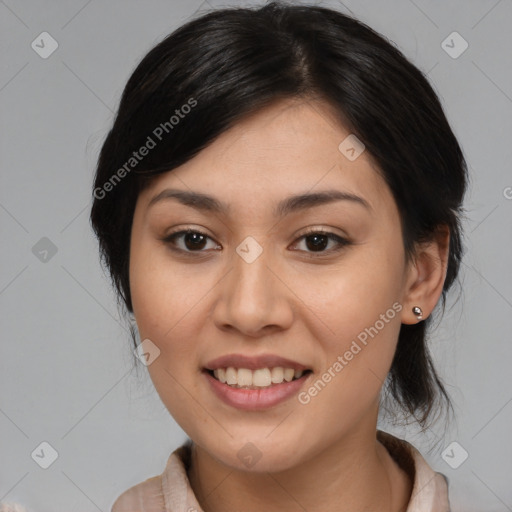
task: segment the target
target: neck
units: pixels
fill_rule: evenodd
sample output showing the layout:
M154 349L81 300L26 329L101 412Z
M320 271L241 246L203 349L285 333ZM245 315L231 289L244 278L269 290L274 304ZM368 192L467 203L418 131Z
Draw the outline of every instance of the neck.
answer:
M376 426L360 429L351 433L300 465L283 471L258 473L237 470L223 464L200 447L193 445L189 478L191 486L204 512L221 512L227 510L241 510L245 512L276 511L286 510L291 512L309 510L321 510L327 512L347 512L373 510L401 512L405 511L411 494L412 484L409 478L397 465L384 446L376 440Z

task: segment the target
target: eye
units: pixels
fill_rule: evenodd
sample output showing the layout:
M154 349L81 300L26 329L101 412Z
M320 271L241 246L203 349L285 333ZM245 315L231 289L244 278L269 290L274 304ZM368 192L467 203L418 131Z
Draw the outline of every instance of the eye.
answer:
M334 233L320 229L313 229L301 236L298 240L305 241L306 252L312 253L313 258L315 253L320 253L321 255L327 253L336 252L340 250L351 243L348 240ZM329 242L333 242L334 246L326 250L325 249L329 244Z
M174 232L170 234L163 239L164 242L170 244L172 249L183 252L205 252L201 250L207 245L206 242L210 237L204 233L194 229L187 229ZM183 246L176 242L180 240L183 242ZM218 248L218 245L214 246Z

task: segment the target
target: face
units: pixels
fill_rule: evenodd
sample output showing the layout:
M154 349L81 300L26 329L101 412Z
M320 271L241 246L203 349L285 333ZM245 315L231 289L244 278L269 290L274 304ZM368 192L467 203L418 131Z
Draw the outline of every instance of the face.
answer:
M399 214L390 191L365 150L355 160L351 152L343 152L338 146L351 133L338 124L327 105L290 100L279 102L244 119L183 166L157 177L139 196L134 214L130 253L130 283L134 312L142 340L149 339L157 357L147 368L164 405L190 438L218 461L233 468L250 469L243 454L260 456L252 471L276 471L291 468L367 428L375 429L379 395L393 358L400 328L407 276ZM181 200L167 190L208 195L215 201ZM286 202L290 197L329 192L350 197L311 198ZM291 372L277 367L308 370L295 380L279 382ZM252 389L242 389L220 382L225 377L241 386L252 377ZM207 370L220 366L216 379ZM229 360L229 356L244 356L248 359ZM217 201L225 209L214 210Z

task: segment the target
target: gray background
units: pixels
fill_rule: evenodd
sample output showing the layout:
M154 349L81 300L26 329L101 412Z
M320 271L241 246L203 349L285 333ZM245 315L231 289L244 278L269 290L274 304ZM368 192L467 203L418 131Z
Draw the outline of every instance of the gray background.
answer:
M96 243L88 224L93 172L100 145L108 130L124 84L143 55L172 30L198 12L221 6L243 4L176 0L143 2L84 0L35 2L0 1L1 73L0 83L1 163L0 216L2 243L0 281L0 310L2 325L0 388L0 427L1 435L0 502L19 502L34 512L108 511L115 497L131 485L162 472L170 452L186 438L160 402L143 366L139 375L132 370L132 354L125 323L119 317L113 293L99 265ZM512 1L345 0L320 3L353 14L392 40L421 69L427 71L470 165L471 183L466 202L466 254L461 272L463 290L460 302L451 302L432 342L432 351L456 404L457 420L444 436L442 424L420 437L414 426L387 428L415 444L435 469L449 476L453 511L512 511L512 452L509 438L512 415L511 357L512 275L509 268L512 243L512 85L511 81ZM42 469L30 455L45 440L60 454L48 469ZM470 44L465 52L453 59L441 45L454 30ZM30 45L45 30L60 46L45 60ZM452 441L458 442L450 458L460 461L463 448L470 456L455 470L444 461L442 452ZM58 252L40 252L49 247L48 238ZM461 48L459 40L454 40L452 52ZM50 452L39 451L41 461Z

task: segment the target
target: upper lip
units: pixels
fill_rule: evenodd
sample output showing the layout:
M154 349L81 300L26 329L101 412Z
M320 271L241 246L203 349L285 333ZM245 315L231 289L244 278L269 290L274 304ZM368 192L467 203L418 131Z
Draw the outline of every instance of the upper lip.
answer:
M208 370L214 370L220 368L226 368L230 367L239 368L244 368L254 370L264 368L272 368L276 367L291 368L298 370L308 370L308 367L292 360L278 356L279 355L267 354L251 357L241 354L230 354L219 357L208 362L204 367Z

